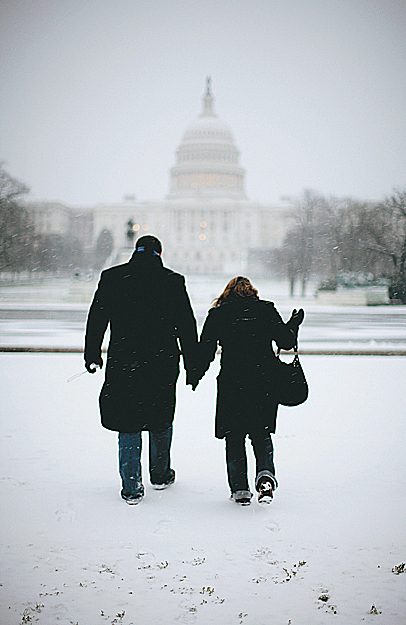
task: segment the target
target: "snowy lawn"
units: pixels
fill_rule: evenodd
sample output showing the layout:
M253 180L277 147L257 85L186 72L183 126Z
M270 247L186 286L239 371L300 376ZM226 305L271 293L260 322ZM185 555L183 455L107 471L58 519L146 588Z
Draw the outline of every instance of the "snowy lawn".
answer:
M103 374L84 375L68 383L66 379L83 369L81 355L4 354L0 356L2 384L1 477L3 510L1 517L2 571L0 582L0 625L30 623L72 625L197 623L204 625L280 625L359 624L405 625L406 619L406 555L405 452L406 409L404 397L406 357L355 357L313 356L301 357L312 389L309 400L302 407L280 409L277 433L274 438L279 488L271 505L260 507L255 500L245 509L230 501L225 473L224 444L213 437L216 362L195 393L184 386L183 372L178 385L178 402L173 449L173 463L178 481L166 491L155 491L149 486L146 456L144 460L145 499L137 506L127 506L119 496L116 435L100 428L97 398ZM250 450L251 482L253 487L253 457Z

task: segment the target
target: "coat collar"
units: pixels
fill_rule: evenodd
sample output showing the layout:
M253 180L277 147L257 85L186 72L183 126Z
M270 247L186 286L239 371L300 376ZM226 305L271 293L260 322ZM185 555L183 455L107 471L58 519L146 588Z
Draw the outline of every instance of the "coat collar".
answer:
M144 252L140 252L134 251L129 261L128 261L132 266L137 265L140 267L150 268L154 267L163 267L162 258L158 255L153 255L152 253Z

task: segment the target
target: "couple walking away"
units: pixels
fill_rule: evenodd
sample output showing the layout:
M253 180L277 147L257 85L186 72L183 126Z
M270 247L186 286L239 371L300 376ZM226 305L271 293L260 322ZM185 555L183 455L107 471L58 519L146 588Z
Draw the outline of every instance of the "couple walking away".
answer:
M221 368L217 380L217 397L215 437L225 438L228 481L232 500L243 505L249 504L252 498L247 477L246 436L251 439L256 461L256 487L259 503L269 503L278 484L274 465L272 435L275 431L278 404L277 395L278 384L276 358L270 342L275 341L279 348L290 349L296 345L298 329L304 318L304 310L294 311L285 324L272 302L259 299L257 291L247 278L239 276L232 279L210 309L198 341L196 323L183 276L163 266L161 242L151 234L138 238L133 255L128 262L103 271L88 314L84 354L86 370L92 373L103 366L101 348L106 328L111 325L105 379L99 398L102 426L118 432L119 468L122 484L121 496L129 504L138 504L144 496L141 465L142 431L149 431L149 470L151 483L155 489L164 489L175 481L175 472L171 467L170 454L176 397L176 386L181 354L186 372L186 383L195 389L214 359L218 345L221 346Z

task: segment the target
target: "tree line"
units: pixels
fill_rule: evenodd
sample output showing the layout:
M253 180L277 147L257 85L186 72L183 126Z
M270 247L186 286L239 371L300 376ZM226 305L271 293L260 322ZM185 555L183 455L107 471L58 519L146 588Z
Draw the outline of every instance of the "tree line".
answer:
M296 284L300 284L302 295L306 292L307 283L312 275L323 278L319 288L334 290L340 284L374 284L384 280L388 285L390 298L406 304L406 189L395 191L380 202L362 202L351 199L326 197L311 191L305 191L297 201L292 215L293 223L285 238L279 259L289 280L292 295Z
M6 170L3 163L0 163L0 272L18 273L25 272L53 272L61 270L71 270L75 267L84 265L84 258L83 243L76 238L68 235L63 236L55 233L47 234L36 232L32 214L24 206L23 199L29 190L27 186L11 176Z
M292 218L292 224L285 237L282 248L276 251L274 258L279 268L280 273L288 277L292 296L297 283L304 295L309 279L316 276L321 280L320 288L335 289L339 283L353 282L376 283L383 280L387 282L391 299L406 303L406 189L395 191L380 202L362 202L351 199L328 197L307 190L296 200ZM113 242L108 231L101 232L90 257L84 253L82 242L69 235L37 233L30 213L23 205L22 198L29 190L25 185L10 176L0 163L0 271L6 272L72 270L76 267L100 269L113 249Z
M26 263L26 251L34 233L34 227L27 211L20 206L19 201L22 195L28 192L28 188L25 185L14 179L6 172L2 163L0 166L0 270L22 271L25 267Z

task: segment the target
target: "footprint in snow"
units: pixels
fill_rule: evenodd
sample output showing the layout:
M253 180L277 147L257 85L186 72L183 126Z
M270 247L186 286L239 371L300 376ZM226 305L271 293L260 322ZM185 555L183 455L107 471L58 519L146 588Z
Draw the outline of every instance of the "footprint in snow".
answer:
M265 527L268 531L272 532L276 532L280 531L280 527L277 523L273 522L268 522Z
M171 532L171 528L172 524L171 520L162 520L158 521L157 526L153 531L152 533L158 535L165 535Z
M182 609L182 613L176 617L175 616L175 621L188 624L188 623L192 623L196 622L197 618L197 607L189 602L190 600L184 599L177 605Z
M136 557L138 564L138 569L151 569L155 566L156 560L155 556L152 553L148 552L139 552L136 556Z
M76 519L77 515L77 512L72 508L68 506L68 507L65 508L60 510L56 510L55 513L58 522L72 522Z

